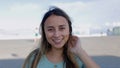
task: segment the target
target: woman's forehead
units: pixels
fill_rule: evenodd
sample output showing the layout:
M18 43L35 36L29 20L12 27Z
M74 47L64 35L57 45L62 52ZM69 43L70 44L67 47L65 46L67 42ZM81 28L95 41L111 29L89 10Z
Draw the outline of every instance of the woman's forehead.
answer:
M57 25L55 26L61 25L66 26L64 25L68 25L68 21L66 20L67 19L62 16L51 15L51 16L46 19L45 24L47 26L53 26Z

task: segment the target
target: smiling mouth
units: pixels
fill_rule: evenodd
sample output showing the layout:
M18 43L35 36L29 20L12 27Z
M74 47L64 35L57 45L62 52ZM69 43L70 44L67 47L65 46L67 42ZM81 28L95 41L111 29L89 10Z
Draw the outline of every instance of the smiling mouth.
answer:
M62 40L56 39L52 41L56 44L60 44Z

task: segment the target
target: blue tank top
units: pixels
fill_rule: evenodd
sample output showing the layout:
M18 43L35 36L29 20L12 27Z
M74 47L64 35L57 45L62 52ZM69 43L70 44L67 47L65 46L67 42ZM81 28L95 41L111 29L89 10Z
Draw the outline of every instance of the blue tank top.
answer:
M38 63L38 64L37 68L63 68L64 65L65 66L63 61L62 61L58 63L53 63L48 60L46 56L47 55L43 55ZM79 68L84 68L84 66L80 59L77 57L75 57L76 60L79 65ZM31 67L27 65L31 65L32 62L34 58L34 56L32 56L29 63L31 64L27 64L26 67L27 68ZM66 67L64 67L64 68L65 68Z

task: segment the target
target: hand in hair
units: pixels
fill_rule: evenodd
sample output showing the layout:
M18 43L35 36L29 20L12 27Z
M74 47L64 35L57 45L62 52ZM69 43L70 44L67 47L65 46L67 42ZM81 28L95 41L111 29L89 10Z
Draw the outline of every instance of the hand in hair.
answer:
M69 43L69 47L70 51L77 55L83 62L85 66L85 68L100 68L99 65L98 65L94 62L90 56L88 56L88 55L81 46L80 40L81 39L76 36L72 36L71 38L70 36L70 39L68 43Z
M68 45L71 52L77 55L78 55L80 50L82 49L80 41L80 38L76 36L71 36L69 42L68 41L69 45Z

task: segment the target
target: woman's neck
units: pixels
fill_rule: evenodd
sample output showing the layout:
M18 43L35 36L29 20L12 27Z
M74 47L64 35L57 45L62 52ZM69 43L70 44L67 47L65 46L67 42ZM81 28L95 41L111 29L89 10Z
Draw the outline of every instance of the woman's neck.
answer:
M63 49L51 49L50 51L46 53L46 55L49 61L51 61L53 63L57 63L63 61Z

